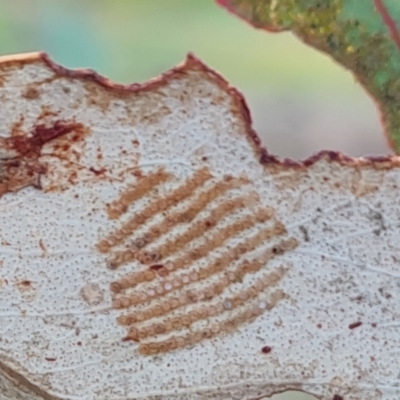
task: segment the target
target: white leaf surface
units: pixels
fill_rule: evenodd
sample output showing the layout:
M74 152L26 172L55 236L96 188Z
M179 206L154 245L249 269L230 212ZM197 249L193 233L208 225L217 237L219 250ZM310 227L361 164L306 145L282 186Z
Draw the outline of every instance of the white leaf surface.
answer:
M89 71L66 71L40 53L0 59L0 195L0 399L118 399L255 399L292 389L301 390L322 399L398 399L400 362L400 255L399 158L393 157L378 159L351 159L331 152L321 153L301 163L277 160L264 150L252 129L248 111L240 94L191 55L184 64L148 84L123 87L111 83ZM127 323L130 312L140 321Z

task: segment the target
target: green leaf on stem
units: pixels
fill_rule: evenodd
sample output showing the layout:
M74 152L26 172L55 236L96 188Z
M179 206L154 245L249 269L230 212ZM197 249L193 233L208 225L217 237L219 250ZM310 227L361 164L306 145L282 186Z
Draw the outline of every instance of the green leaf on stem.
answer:
M291 31L303 41L319 50L329 54L339 63L353 72L357 79L373 98L379 108L389 143L395 152L400 155L400 0L215 0L219 4L256 27L272 32Z

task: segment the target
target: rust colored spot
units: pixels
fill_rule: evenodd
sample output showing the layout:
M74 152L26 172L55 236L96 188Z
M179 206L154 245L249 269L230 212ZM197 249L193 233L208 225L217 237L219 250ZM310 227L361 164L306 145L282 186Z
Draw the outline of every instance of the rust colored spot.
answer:
M59 113L58 111L50 110L52 109L48 106L44 106L43 105L42 110L38 118L38 120L44 120L49 117L56 117Z
M67 123L63 121L57 121L53 126L47 127L44 125L37 125L34 129L31 136L24 136L20 135L4 139L5 144L4 147L17 152L20 157L31 153L39 153L44 144L75 130L80 130L83 128L82 124L74 123Z
M342 396L335 394L332 400L344 400L344 398Z
M168 271L163 264L155 264L151 266L150 269L157 272L159 276L166 277L169 273Z
M391 294L386 292L384 289L385 288L379 288L378 290L381 295L387 299L389 299L393 296Z
M78 341L77 344L78 346L82 346L82 342L80 341Z
M72 136L71 139L73 142L76 142L80 140L81 138L79 137L81 136L76 134Z
M150 265L150 269L157 271L159 271L159 270L164 268L164 265L160 264L156 264L151 266Z
M97 169L93 168L95 167L90 167L89 170L97 176L102 175L106 172L106 169L105 168Z
M37 294L36 289L33 282L29 280L25 279L23 280L15 283L15 286L18 290L20 294L24 299L24 300L28 302L33 301Z
M55 362L56 360L56 358L50 357L45 357L45 360L49 362Z
M57 140L52 146L52 156L61 159L76 170L77 168L76 162L78 164L82 154L77 148L74 144L80 143L83 145L83 140L88 133L90 133L88 129L80 128L82 129L74 129L69 135L65 135Z
M267 354L271 352L272 350L273 349L269 346L264 346L261 350L262 353Z
M47 143L66 134L75 130L83 130L82 124L74 123L67 123L63 121L58 121L48 128L44 125L37 125L34 129L31 135L25 135L19 134L5 138L0 138L0 151L3 155L2 161L0 161L0 197L7 192L14 192L19 190L28 186L32 186L39 189L41 188L40 180L40 176L46 172L46 167L39 162L38 160L42 147Z
M317 328L321 329L322 328L322 324L318 323L320 324L317 324Z
M130 337L129 335L127 336L122 338L122 340L123 342L132 341L138 342L140 340Z
M137 147L137 145L138 147L140 143L139 142L136 138L135 140L132 140L132 144Z
M26 91L22 94L22 97L27 98L25 99L33 100L38 98L39 96L39 90L36 88L32 86L30 87L28 87Z
M10 136L12 137L22 135L24 135L24 130L23 132L22 127L24 122L24 118L22 115L19 120L11 125L11 132Z
M354 329L362 325L362 322L360 321L352 323L349 325L349 329Z
M70 175L69 173L68 181L69 183L74 184L76 181L78 177L78 173L75 169L75 171L71 171Z
M44 244L43 240L41 238L39 241L39 246L43 252L45 254L47 251L47 249L45 245Z

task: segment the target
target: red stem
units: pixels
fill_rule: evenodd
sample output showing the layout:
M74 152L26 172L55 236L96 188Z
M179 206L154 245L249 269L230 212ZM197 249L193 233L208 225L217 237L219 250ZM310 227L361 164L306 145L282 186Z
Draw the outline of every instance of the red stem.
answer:
M376 8L378 12L381 16L383 20L383 21L388 28L394 41L400 51L400 34L398 29L396 23L390 15L387 9L384 4L384 0L374 0L374 3Z

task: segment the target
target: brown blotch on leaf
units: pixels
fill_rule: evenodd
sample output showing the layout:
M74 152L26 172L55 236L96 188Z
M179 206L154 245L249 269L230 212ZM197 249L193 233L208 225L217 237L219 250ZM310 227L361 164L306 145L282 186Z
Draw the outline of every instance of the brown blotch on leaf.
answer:
M263 354L267 354L271 352L272 350L273 349L269 346L264 346L261 350L261 351Z
M15 284L16 287L22 295L28 295L30 299L30 297L35 294L35 288L33 282L29 280L25 279L20 281Z
M45 256L47 253L47 249L43 241L43 239L40 239L38 243L40 248L41 249L43 253L42 256Z
M30 86L32 87L28 87L26 91L22 94L22 98L23 97L27 99L32 100L39 98L39 96L40 94L38 89L37 88Z
M150 269L157 271L165 267L163 266L165 265L160 264L157 264L150 266Z
M42 124L36 126L33 130L30 135L19 134L4 138L0 138L0 151L3 155L0 164L0 197L7 192L15 192L29 186L41 189L40 176L46 172L46 167L39 162L39 157L43 146L47 143L53 140L73 131L85 131L83 125L78 123L69 123L62 121L57 121L53 125L48 127Z
M354 329L362 325L362 322L360 321L352 323L349 325L349 329Z
M168 275L169 275L169 271L167 270L163 264L155 264L151 266L150 266L149 270L150 269L157 272L160 276L164 277Z
M31 136L24 136L20 135L4 139L5 145L4 147L10 150L15 150L20 156L27 155L30 153L39 153L43 145L70 132L77 130L82 130L83 125L78 123L69 123L62 121L56 121L53 126L47 127L42 124L36 126L33 131Z
M97 169L93 167L90 167L89 170L91 172L97 176L102 175L106 172L106 169L105 168Z
M335 394L332 400L344 400L344 398L342 396Z
M123 338L122 339L123 343L124 342L130 341L139 342L139 340L128 335L129 336L127 336Z

